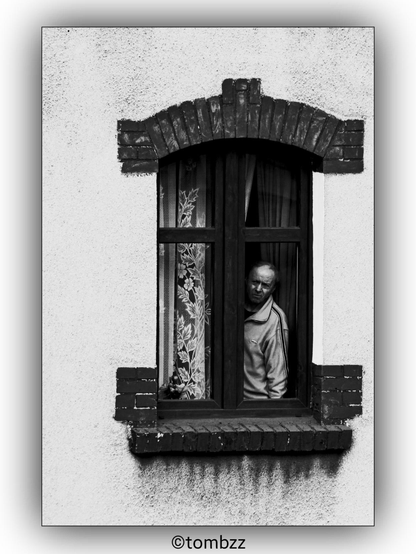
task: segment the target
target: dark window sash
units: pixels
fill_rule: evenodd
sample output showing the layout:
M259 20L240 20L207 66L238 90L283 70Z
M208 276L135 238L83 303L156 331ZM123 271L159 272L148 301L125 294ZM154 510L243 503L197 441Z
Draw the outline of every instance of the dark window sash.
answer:
M212 384L213 398L209 400L164 400L157 402L161 417L171 412L173 417L181 417L187 413L190 418L196 413L214 417L217 413L222 416L263 414L280 416L284 413L289 416L310 413L307 407L309 386L308 365L311 353L311 284L309 262L312 253L311 238L311 175L309 169L298 168L300 181L299 216L300 227L272 228L244 228L245 153L229 152L223 155L219 154L214 164L215 182L215 227L201 228L159 228L158 233L158 243L202 242L215 244L214 280L213 341L213 351ZM294 242L299 244L299 320L297 336L302 338L298 353L298 367L293 369L297 374L296 398L260 401L243 400L243 379L244 273L244 256L245 242Z

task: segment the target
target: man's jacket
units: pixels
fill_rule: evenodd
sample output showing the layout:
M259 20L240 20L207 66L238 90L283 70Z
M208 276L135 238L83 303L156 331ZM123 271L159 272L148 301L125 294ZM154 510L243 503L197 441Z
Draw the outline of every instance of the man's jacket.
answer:
M244 323L244 399L254 399L281 398L287 390L288 364L288 328L287 319L281 308L270 297L260 310L247 318Z

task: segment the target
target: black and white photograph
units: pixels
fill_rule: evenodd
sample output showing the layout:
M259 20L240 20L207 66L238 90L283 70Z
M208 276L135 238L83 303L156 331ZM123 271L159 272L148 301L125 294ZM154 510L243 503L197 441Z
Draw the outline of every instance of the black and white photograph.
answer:
M318 2L201 4L144 2L32 4L19 0L4 7L2 42L4 134L2 225L4 346L2 493L2 552L60 553L243 550L254 553L311 552L406 554L413 552L414 486L412 415L414 382L413 355L414 272L412 267L413 223L414 36L409 2Z
M210 28L103 28L47 27L42 30L43 104L43 231L44 349L43 372L44 447L43 524L48 525L373 525L373 195L374 29L370 27Z

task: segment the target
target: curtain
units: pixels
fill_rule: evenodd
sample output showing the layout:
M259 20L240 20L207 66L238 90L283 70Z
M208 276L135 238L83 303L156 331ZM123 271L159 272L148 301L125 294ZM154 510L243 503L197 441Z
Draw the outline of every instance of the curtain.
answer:
M297 225L297 182L296 177L292 171L269 160L265 160L258 156L256 160L255 179L250 178L251 173L247 170L246 191L246 219L250 202L257 206L258 227L291 227ZM293 336L296 329L297 297L297 279L298 267L297 245L293 243L260 243L259 248L261 260L270 262L275 265L279 273L279 286L274 296L277 303L287 315L290 333ZM289 345L294 346L295 341L290 340ZM257 188L257 198L252 198ZM250 168L250 162L246 166Z
M211 273L211 245L200 243L179 243L160 246L159 273L159 300L160 304L159 325L159 379L162 384L162 395L168 398L191 399L210 398L210 359ZM168 165L160 175L160 225L172 227L204 227L211 222L211 188L206 156L199 156Z

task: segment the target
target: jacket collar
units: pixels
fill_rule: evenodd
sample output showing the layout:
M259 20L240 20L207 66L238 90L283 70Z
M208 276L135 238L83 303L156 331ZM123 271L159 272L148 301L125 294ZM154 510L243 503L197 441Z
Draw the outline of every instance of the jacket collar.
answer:
M247 320L253 321L264 322L268 320L270 315L271 310L273 305L273 298L271 295L269 298L259 311L255 312L251 315L244 321L249 321Z

